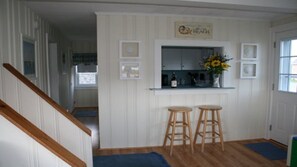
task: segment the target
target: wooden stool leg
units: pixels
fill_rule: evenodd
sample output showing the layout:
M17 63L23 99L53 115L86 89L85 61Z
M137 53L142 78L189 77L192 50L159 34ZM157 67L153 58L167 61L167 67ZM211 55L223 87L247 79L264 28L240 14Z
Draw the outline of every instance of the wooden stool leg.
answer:
M172 156L173 148L173 146L175 135L176 119L176 112L174 112L173 116L173 120L172 133L171 137L170 150L170 156Z
M183 129L182 135L184 136L182 136L183 142L183 144L184 148L186 145L186 123L185 112L183 112L182 115L183 119L182 117L183 121L182 123Z
M224 151L224 147L223 134L221 124L220 114L218 110L216 110L218 123L219 132L220 136L219 134L220 138L220 140L222 148L222 151Z
M190 120L190 114L188 111L187 116L187 122L186 122L188 127L189 133L189 137L191 149L191 152L194 153L194 150L192 136L192 132Z
M172 120L172 112L170 112L170 114L168 122L165 136L163 144L163 147L165 147L167 142L168 136L169 131L171 122Z
M212 122L211 120L212 126L212 142L214 145L215 141L215 136L216 138L215 133L215 111L213 110L211 111L212 117Z
M199 135L199 131L201 124L201 122L204 110L201 110L200 113L197 125L194 136L194 142L193 140L194 144L196 144L198 133Z
M203 128L202 141L202 147L201 152L205 152L204 151L205 140L206 134L207 121L208 117L207 119L208 115L208 110L205 110L204 113L204 124Z

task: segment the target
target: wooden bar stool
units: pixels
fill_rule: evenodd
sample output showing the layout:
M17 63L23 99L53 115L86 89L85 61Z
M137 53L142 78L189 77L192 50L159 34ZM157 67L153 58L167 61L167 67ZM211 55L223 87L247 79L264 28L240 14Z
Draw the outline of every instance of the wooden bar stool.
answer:
M194 137L194 143L196 143L198 135L202 137L202 148L201 152L205 151L204 150L205 139L209 138L213 139L212 140L212 143L215 143L215 139L218 138L220 138L221 148L222 146L222 151L224 151L224 145L222 129L221 124L220 114L219 112L222 108L221 106L215 105L202 105L197 107L200 109L200 113ZM206 127L209 126L211 126L211 131L206 131ZM208 119L208 112L211 112L211 119ZM203 125L203 131L199 131L201 126L202 123ZM206 136L206 134L211 134L211 136L209 137ZM215 128L217 125L218 129L218 133ZM217 119L215 119L215 114L216 116ZM204 114L204 118L203 116Z
M168 121L167 128L164 140L163 147L165 147L168 139L170 140L170 156L172 156L173 147L175 139L176 140L182 140L184 146L186 145L186 141L189 140L192 153L194 152L192 136L192 131L190 123L190 113L192 110L192 109L188 107L178 106L172 106L174 107L169 107L168 110L170 113L169 119ZM177 121L177 113L182 113L182 121ZM182 127L182 133L176 133L176 128L178 127ZM182 137L181 139L177 139L175 138L177 135L181 135ZM188 134L187 136L186 129L187 127L188 129ZM171 133L169 133L169 132L171 126Z

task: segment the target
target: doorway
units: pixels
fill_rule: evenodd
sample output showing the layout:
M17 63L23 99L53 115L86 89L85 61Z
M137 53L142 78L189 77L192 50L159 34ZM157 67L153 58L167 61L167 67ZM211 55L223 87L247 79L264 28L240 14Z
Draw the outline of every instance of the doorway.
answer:
M80 53L74 52L72 56L72 67L74 82L74 109L72 114L81 122L89 128L92 132L92 145L93 149L97 149L100 147L99 136L99 124L98 101L98 80L97 53Z
M97 61L96 42L89 43L84 41L80 42L73 42L71 47L69 46L60 46L54 40L50 40L48 34L46 34L46 45L47 81L46 92L52 99L70 112L81 122L92 131L92 145L94 149L99 148L99 134L98 93ZM95 115L87 115L91 112L95 112ZM95 46L90 48L83 45L90 46ZM84 114L79 114L85 110ZM82 50L82 53L78 52Z
M289 137L293 134L297 134L297 29L288 31L275 33L275 43L274 66L273 76L274 87L272 93L271 118L270 131L270 138L274 140L283 144L288 145Z
M47 83L46 90L45 90L49 97L50 97L56 102L59 104L60 100L59 93L59 80L58 61L58 44L52 40L51 41L50 37L48 33L45 34L46 48L46 68L47 74L46 72Z

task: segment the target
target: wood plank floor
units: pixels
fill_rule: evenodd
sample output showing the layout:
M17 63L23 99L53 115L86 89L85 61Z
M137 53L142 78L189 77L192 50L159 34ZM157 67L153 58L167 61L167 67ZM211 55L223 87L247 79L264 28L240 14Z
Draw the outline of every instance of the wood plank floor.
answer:
M99 133L99 121L98 116L94 117L76 117L76 119L77 119L91 130L92 134L92 146L93 150L100 148ZM73 113L72 111L72 115L75 115L76 112L81 111L94 111L98 112L98 108L90 107L91 108L80 107L82 108L77 108Z
M201 146L202 145L198 144L194 146L195 151L192 155L188 145L185 149L183 146L175 146L174 148L172 158L169 154L169 147L164 148L162 147L154 147L136 148L114 149L102 149L94 150L94 156L99 155L127 154L130 153L139 153L156 152L162 155L172 167L286 167L286 160L276 160L272 161L267 159L245 147L244 144L267 141L263 139L259 139L257 140L253 140L230 142L225 142L225 151L221 150L220 144L209 144L205 145L205 149L204 153L201 153Z

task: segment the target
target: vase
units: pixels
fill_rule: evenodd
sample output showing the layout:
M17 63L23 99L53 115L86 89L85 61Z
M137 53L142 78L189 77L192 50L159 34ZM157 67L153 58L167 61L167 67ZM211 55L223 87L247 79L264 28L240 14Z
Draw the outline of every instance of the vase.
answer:
M213 85L211 86L218 88L220 87L220 74L214 74L212 75L213 79Z

